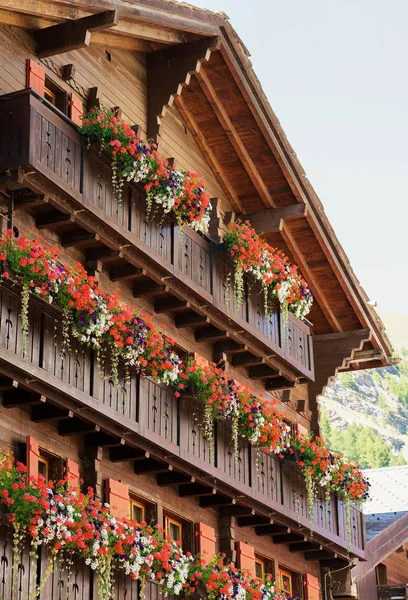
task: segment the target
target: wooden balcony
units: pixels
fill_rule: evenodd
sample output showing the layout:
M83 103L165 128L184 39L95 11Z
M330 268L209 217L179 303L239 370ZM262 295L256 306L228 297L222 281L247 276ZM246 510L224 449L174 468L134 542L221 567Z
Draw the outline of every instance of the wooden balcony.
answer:
M55 561L53 571L42 588L40 594L36 593L36 587L44 576L48 567L49 553L46 547L40 546L38 558L33 557L30 553L31 548L28 540L22 544L22 550L16 563L14 562L12 529L6 522L3 514L0 523L0 599L5 600L22 600L35 597L39 600L92 600L98 597L96 589L94 572L85 563L81 558L71 555L71 566L65 561ZM114 583L112 596L114 600L140 599L140 583L132 579L121 570L114 573ZM164 600L164 596L153 582L147 582L144 596L145 600ZM166 596L171 600L176 600L177 596ZM13 574L15 583L13 588Z
M22 359L22 339L20 323L20 287L4 281L0 287L0 384L5 408L19 407L29 412L33 421L54 423L61 435L86 435L86 444L108 448L113 462L134 461L135 474L150 474L156 477L158 485L176 485L180 496L196 496L202 508L239 505L249 507L248 514L256 507L256 513L267 519L273 515L274 523L281 525L279 532L273 526L269 532L275 543L301 543L301 550L313 555L302 543L313 528L313 541L345 556L348 545L343 503L332 495L329 511L325 511L325 501L323 493L315 503L313 524L308 521L304 480L293 462L287 463L261 449L255 449L240 439L238 461L234 457L231 442L231 432L228 423L219 423L216 429L214 460L210 456L208 444L202 433L202 405L193 398L175 398L173 390L148 378L140 379L134 372L126 382L124 373L120 373L121 390L101 373L93 352L72 340L69 352L61 353L61 312L38 297L31 297L29 308L30 329L27 360ZM351 554L364 557L364 529L363 516L357 508L351 507L352 535Z
M185 227L182 235L170 216L157 215L153 218L146 218L144 191L139 186L125 186L122 205L118 205L113 196L111 180L112 174L109 162L94 149L87 150L75 126L61 113L33 92L24 91L0 97L0 175L3 188L13 192L13 208L27 208L35 218L38 228L51 227L60 235L62 247L78 247L85 253L85 264L91 271L109 267L112 280L129 280L134 286L134 297L148 296L154 304L155 312L172 314L178 328L189 327L194 330L196 342L212 342L215 348L214 356L219 357L218 350L230 352L245 350L248 361L236 364L249 368L249 377L264 379L266 390L283 389L305 379L314 379L312 337L309 325L290 315L286 334L282 332L282 319L278 308L268 317L264 316L263 298L260 287L247 278L244 305L236 308L231 277L233 269L228 255L209 239ZM252 366L262 364L262 375Z

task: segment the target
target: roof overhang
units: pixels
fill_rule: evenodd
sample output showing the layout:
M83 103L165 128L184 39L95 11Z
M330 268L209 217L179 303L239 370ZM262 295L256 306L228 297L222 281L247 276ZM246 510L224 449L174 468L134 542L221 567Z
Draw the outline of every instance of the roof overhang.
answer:
M17 3L0 0L0 22L36 30L69 21L83 19L94 13L116 9L119 17L107 29L91 31L87 39L92 43L147 53L149 133L156 137L160 135L160 123L168 109L174 106L181 114L218 179L236 215L250 215L262 232L262 222L270 224L264 229L265 239L284 250L298 265L311 287L316 300L311 317L317 335L370 329L370 339L341 370L390 365L392 349L381 321L369 302L332 228L320 202L267 100L250 64L247 51L224 15L169 0L99 1L97 9L93 0L21 0Z

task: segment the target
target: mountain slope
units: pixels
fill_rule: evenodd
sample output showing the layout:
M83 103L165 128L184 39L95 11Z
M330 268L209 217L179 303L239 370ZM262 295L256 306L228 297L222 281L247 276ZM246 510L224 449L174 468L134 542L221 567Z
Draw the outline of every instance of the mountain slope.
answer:
M322 437L327 437L332 450L340 451L352 458L359 460L364 468L372 468L397 464L405 464L404 457L408 462L408 350L401 349L402 360L399 365L381 369L342 374L331 388L327 389L322 401Z

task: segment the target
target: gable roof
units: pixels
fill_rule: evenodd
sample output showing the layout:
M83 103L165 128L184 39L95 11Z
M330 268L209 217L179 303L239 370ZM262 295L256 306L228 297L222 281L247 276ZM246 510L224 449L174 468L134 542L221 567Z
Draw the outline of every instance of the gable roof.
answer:
M279 227L275 233L266 235L269 241L289 254L310 284L316 300L311 316L317 336L368 329L370 333L359 353L359 361L351 354L349 362L342 365L342 369L365 368L388 365L391 361L392 348L381 321L369 302L332 228L321 204L265 95L252 67L247 50L225 15L171 0L81 0L71 0L68 7L65 0L21 0L7 14L8 23L31 28L43 28L55 23L113 8L119 10L119 23L100 39L127 48L133 39L140 45L134 47L149 54L157 49L165 55L173 50L198 41L217 39L216 43L182 76L178 70L171 70L162 91L165 97L162 108L171 101L181 113L183 108L189 117L188 125L205 147L206 153L219 167L220 178L224 178L226 196L237 214L283 207L292 204L305 204L304 213ZM98 32L90 37L97 43ZM24 13L28 22L24 26ZM213 124L212 132L207 123Z

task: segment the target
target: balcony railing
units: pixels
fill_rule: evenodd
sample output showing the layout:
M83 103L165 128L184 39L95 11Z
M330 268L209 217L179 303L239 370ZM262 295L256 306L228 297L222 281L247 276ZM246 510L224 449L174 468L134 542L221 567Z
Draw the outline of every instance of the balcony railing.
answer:
M36 598L40 600L91 600L97 597L94 573L91 568L85 564L84 560L72 554L67 561L57 559L54 563L53 572L48 577L38 596L36 590L47 570L49 558L49 553L46 547L40 545L38 559L30 554L31 547L28 540L21 544L21 551L17 558L13 552L13 534L12 529L3 516L0 521L0 600L24 600L28 598ZM114 583L112 597L116 600L123 600L136 599L140 597L139 582L132 579L122 570L114 573ZM145 600L163 600L164 596L156 585L151 582L147 582L144 596ZM177 596L168 596L169 600L175 600Z
M81 402L86 410L78 409L79 418L92 419L93 410L101 413L130 433L164 451L166 455L176 457L182 465L191 467L233 490L233 495L250 498L275 513L289 523L293 531L314 529L315 533L343 549L348 545L343 503L332 495L329 510L325 509L324 493L320 495L314 506L314 524L310 523L307 516L305 483L294 463L286 463L262 449L255 449L241 439L239 445L238 461L234 456L231 441L231 431L228 423L218 423L216 430L214 459L210 457L208 444L203 434L203 406L193 398L176 398L171 388L147 378L141 379L134 373L128 379L120 372L120 391L102 374L92 351L72 341L70 351L63 354L61 350L61 312L38 297L31 297L29 308L29 320L30 326L27 361L22 360L22 336L20 324L21 287L4 281L0 287L0 362L29 374L33 381L43 380L54 390L61 390ZM364 538L362 515L358 509L351 507L352 554L363 556ZM61 435L67 434L68 419L59 423ZM8 406L16 406L12 401Z
M314 374L311 331L308 325L290 314L287 331L282 335L281 316L278 308L269 316L265 316L261 288L247 278L244 304L238 309L235 302L231 276L233 268L227 253L214 252L216 245L210 240L185 227L181 238L177 225L169 216L147 217L143 190L137 186L125 186L122 205L118 205L112 191L112 173L109 161L94 149L86 149L76 128L67 118L34 92L24 91L0 97L0 174L22 167L29 182L34 177L50 186L55 194L67 196L86 207L116 231L134 241L140 251L167 273L166 277L175 277L198 297L201 305L209 306L235 331L242 332L264 348L266 355L275 357L296 370L298 375L313 379Z

